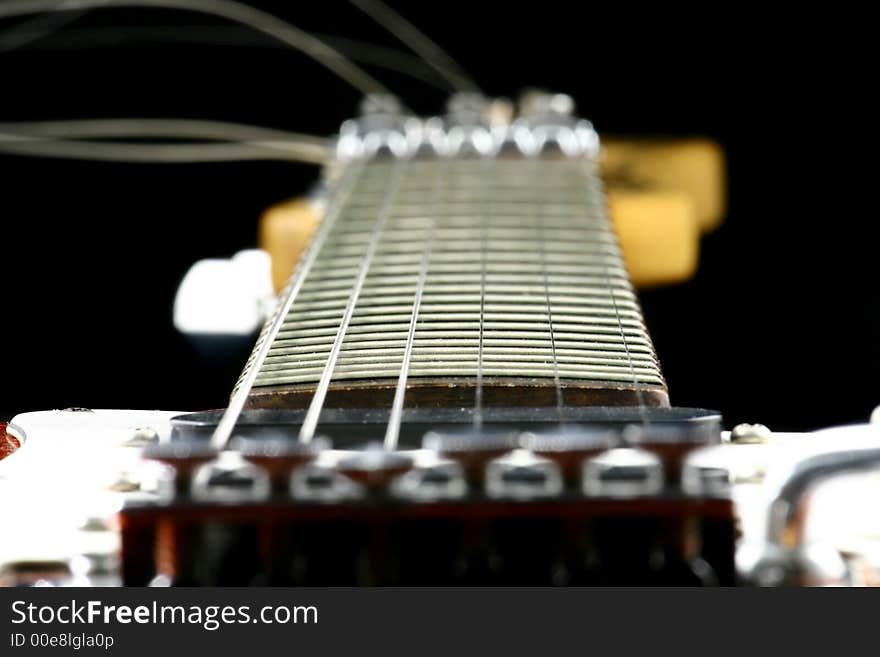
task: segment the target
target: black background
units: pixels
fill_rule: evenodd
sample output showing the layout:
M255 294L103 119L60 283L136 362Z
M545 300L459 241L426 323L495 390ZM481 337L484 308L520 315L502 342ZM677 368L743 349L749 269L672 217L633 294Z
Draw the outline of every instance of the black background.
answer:
M872 225L877 219L872 153L874 122L868 107L872 80L865 18L830 9L789 13L710 4L699 10L552 1L536 2L396 2L392 3L452 53L491 95L515 95L522 87L539 86L569 93L602 133L708 135L724 145L729 164L730 204L726 225L704 240L700 274L689 284L644 293L642 300L675 404L719 408L729 423L758 420L776 428L806 428L864 419L880 399L875 381L880 370L880 299L876 290ZM256 242L257 217L266 206L305 191L318 173L312 168L279 163L187 165L124 165L0 157L0 234L3 250L0 414L69 406L195 409L223 405L240 363L221 370L203 365L171 326L171 302L180 279L195 259L229 255ZM268 46L267 40L205 17L162 10L104 10L84 15L48 39L0 55L0 121L127 116L208 118L239 121L328 135L355 110L359 95L303 56ZM306 28L390 45L395 42L346 2L319 3L254 2ZM414 108L425 113L440 110L445 94L397 75L375 71ZM123 27L160 26L169 39L206 34L250 47L144 43ZM104 47L108 27L120 36L120 46Z

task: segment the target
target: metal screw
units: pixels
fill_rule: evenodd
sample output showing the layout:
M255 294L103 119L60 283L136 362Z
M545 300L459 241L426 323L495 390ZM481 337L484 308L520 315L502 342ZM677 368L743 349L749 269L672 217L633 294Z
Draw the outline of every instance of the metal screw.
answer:
M158 432L151 427L140 427L135 429L132 435L123 441L123 446L128 447L141 447L158 442L159 438Z
M742 444L762 444L767 442L771 435L770 429L764 425L758 424L741 423L737 425L731 430L729 439L731 443Z
M115 492L119 492L126 493L138 491L140 488L140 482L133 473L122 472L117 474L115 478L107 484L106 489Z
M106 531L110 531L111 527L106 518L95 516L87 516L82 522L79 527L79 531L95 532Z
M375 115L396 115L400 114L402 110L400 102L395 96L387 94L374 94L365 97L361 103L360 111L362 116Z
M528 90L521 96L519 104L521 116L532 119L546 118L548 116L558 116L571 117L574 112L574 102L572 98L564 94L555 94L533 90Z

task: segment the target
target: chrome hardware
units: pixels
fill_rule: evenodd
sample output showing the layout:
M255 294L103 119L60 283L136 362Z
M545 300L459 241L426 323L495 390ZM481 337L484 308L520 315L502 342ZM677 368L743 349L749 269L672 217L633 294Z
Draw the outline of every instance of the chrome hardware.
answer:
M575 426L557 427L554 431L534 432L524 432L520 438L521 445L535 454L552 460L558 464L565 480L572 483L579 479L583 461L620 444L621 437L619 432L606 429L590 428Z
M559 93L550 93L539 90L528 90L522 94L519 100L519 113L521 117L531 120L549 117L570 117L574 115L575 104L571 96Z
M813 434L813 443L797 461L785 463L768 473L766 485L770 492L766 513L766 533L761 539L743 543L737 551L737 567L748 581L762 585L839 585L849 583L849 573L841 554L830 544L811 542L805 532L804 512L807 496L821 483L836 476L880 468L880 433L876 426L868 424L827 430Z
M495 154L499 144L489 122L489 100L477 93L459 93L450 97L447 106L448 113L444 120L432 120L427 122L429 139L438 153L447 157L472 155L483 156L491 156Z
M107 483L106 489L113 492L128 493L140 490L141 484L140 480L135 473L122 471L124 472L120 472Z
M461 465L451 459L431 459L421 463L417 462L414 468L393 480L391 487L392 495L399 498L419 502L426 502L446 500L454 500L463 498L467 492L467 485Z
M269 475L264 469L236 459L233 463L218 462L201 467L196 472L192 482L192 497L199 501L228 502L260 501L268 498L271 488Z
M477 93L455 93L448 99L446 116L418 119L408 115L395 97L386 95L368 96L362 101L360 118L344 122L340 130L336 149L338 160L367 159L384 153L396 158L407 158L419 154L435 154L442 157L493 157L503 149L511 147L528 157L556 151L573 158L592 157L598 154L599 141L595 131L589 122L574 116L574 103L570 96L537 92L526 94L520 104L519 118L513 122L511 104L504 99L489 99Z
M368 489L376 491L385 488L396 477L410 470L413 465L413 460L411 456L398 452L387 451L378 446L370 446L365 449L348 453L338 460L335 467L343 475Z
M358 499L364 496L365 492L364 488L349 478L341 474L332 468L313 465L306 465L295 470L291 475L290 488L290 493L294 500L302 501L331 503Z
M289 488L291 473L297 468L315 459L321 452L329 449L331 444L326 438L318 437L308 443L293 440L280 436L268 438L237 437L232 440L242 457L267 473L272 489L277 493L286 493Z
M400 116L403 111L402 105L397 97L389 94L373 94L364 97L361 102L360 107L360 116L365 117L396 116Z
M362 101L360 118L343 122L337 144L337 157L342 160L369 158L382 153L387 153L397 158L406 158L413 154L421 144L423 128L420 121L404 114L401 105L395 97L388 95L371 95Z
M749 568L748 583L764 587L795 586L839 586L848 584L848 571L847 566L840 553L833 546L826 544L812 544L798 547L792 550L787 550L778 546L767 546L755 564ZM744 554L752 546L744 546L737 552L737 562L742 563Z
M769 510L767 541L779 545L788 544L798 533L796 525L805 496L819 482L837 475L880 467L880 440L876 440L873 445L850 446L843 444L839 448L809 456L795 463L787 474L767 483L775 490Z
M742 423L735 426L731 431L729 435L729 442L739 444L761 444L765 443L770 439L771 431L765 425L759 424L754 424Z
M17 561L0 564L0 587L46 587L63 586L70 582L72 575L67 561L57 560L43 560L29 561Z
M512 138L524 155L536 155L558 150L568 157L593 157L598 154L599 144L598 136L590 123L574 116L574 102L571 97L563 94L554 94L539 92L528 92L520 101L520 119L515 122L511 129Z
M464 471L466 479L471 482L478 482L484 477L486 465L493 459L497 458L518 447L519 441L517 432L501 430L472 430L453 433L429 432L424 436L422 444L423 448L434 451L442 457L454 460L460 464Z
M122 442L122 446L127 447L144 447L147 445L155 443L159 441L159 434L153 427L142 427L134 430L131 436L130 436Z
M683 468L681 485L684 492L690 496L724 495L730 493L731 478L730 473L726 468L687 463Z
M193 483L195 474L200 467L215 459L219 453L209 444L203 441L189 440L188 441L162 442L149 445L144 451L144 458L166 465L165 476L159 479L157 486L157 493L161 499L169 499L179 496L187 496L193 492Z
M633 448L617 448L584 462L582 484L584 493L593 496L628 497L657 494L663 489L664 477L662 463L658 457L645 450Z
M485 489L488 496L494 498L533 499L555 497L561 493L563 486L562 476L559 466L552 460L538 456L528 450L518 449L504 456L495 459L486 464Z

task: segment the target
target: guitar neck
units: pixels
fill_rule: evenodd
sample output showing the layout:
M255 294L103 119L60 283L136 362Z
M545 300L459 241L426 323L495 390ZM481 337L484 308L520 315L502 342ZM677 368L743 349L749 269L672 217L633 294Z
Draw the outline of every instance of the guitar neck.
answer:
M323 383L329 407L389 405L404 375L407 406L517 405L523 395L537 406L632 405L668 405L664 381L610 223L594 156L527 156L516 154L483 158L381 157L349 163L335 185L321 231L285 291L278 312L265 329L239 383L255 368L256 376L247 403L253 407L302 408Z

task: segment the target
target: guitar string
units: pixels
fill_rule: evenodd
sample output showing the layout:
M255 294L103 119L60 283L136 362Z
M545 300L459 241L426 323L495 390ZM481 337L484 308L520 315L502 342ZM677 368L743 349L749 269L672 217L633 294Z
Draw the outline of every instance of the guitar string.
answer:
M324 164L333 157L332 147L328 139L288 131L232 122L192 119L137 119L87 119L15 122L0 122L0 152L17 155L111 161L154 162L193 162L247 160L282 160ZM120 141L105 141L106 138L125 139L149 138L168 141L148 144ZM175 140L206 140L191 143Z
M394 450L398 446L406 391L406 385L409 373L418 318L429 268L437 222L437 209L440 204L441 193L443 186L442 174L436 172L437 165L435 162L435 176L433 206L433 217L430 213L427 217L428 223L417 285L406 343L402 360L399 377L384 440L384 446L386 450ZM445 162L444 166L448 170L449 164Z
M325 159L330 159L334 153L329 145L331 140L326 137L313 137L287 130L234 122L202 119L144 118L84 119L0 122L0 132L28 137L50 137L68 139L114 138L129 139L143 138L154 139L185 139L251 143L284 143L291 141L307 140L323 146L326 154Z
M369 16L406 45L444 78L454 91L479 93L479 86L452 57L423 32L381 0L348 0L356 7Z
M68 0L64 2L57 0L8 0L0 4L0 18L52 12L61 12L120 7L162 8L193 12L222 18L243 25L270 36L313 59L365 94L390 94L389 90L364 70L333 48L312 35L270 13L236 0Z
M32 137L0 132L0 153L15 156L106 162L120 162L142 164L158 163L165 164L189 164L219 162L272 161L318 165L326 163L328 149L309 140L259 143L233 142L212 144L196 143L160 144L138 144L89 140Z
M547 314L551 349L557 413L560 424L564 424L564 401L560 378L550 290L546 237L546 231L544 227L544 198L538 198L535 203L535 211L534 218L539 240L540 261ZM533 161L534 176L533 181L539 177L540 161L536 156Z
M34 42L39 41L51 36L77 20L86 12L83 11L71 11L73 12L42 15L27 19L10 28L0 32L0 53L7 53L28 46Z
M363 163L357 163L348 168L340 182L325 215L313 239L281 297L272 316L265 324L258 340L259 347L251 359L251 363L231 396L230 402L223 414L211 438L212 447L221 450L226 448L259 373L261 367L268 355L308 275L339 217L348 199L365 169Z
M340 324L329 355L308 409L299 433L299 442L309 443L314 437L335 368L345 336L378 246L392 208L392 204L399 186L405 160L401 158L395 160L384 191L382 203L365 253L362 259L359 271L351 292Z
M241 30L239 26L159 25L142 26L122 25L66 28L62 31L50 33L25 26L15 30L14 39L7 39L7 32L0 32L0 54L18 48L35 51L116 49L121 46L144 43L202 45L229 48L287 48L287 45L259 34ZM449 87L435 69L417 56L404 51L356 39L330 34L312 33L318 38L354 61L403 74L432 87L445 91Z
M607 261L600 252L599 257L602 263L602 268L613 310L624 349L625 355L635 389L638 403L638 411L643 425L648 425L648 420L642 387L636 372L616 298L615 290L611 281L611 277ZM605 195L602 183L596 172L597 163L595 158L589 158L584 161L583 167L588 179L588 183L585 187L587 191L587 208L599 202L599 211L603 214L607 226L614 238L618 255L620 258L620 250L619 243L613 223L608 215ZM596 195L600 198L592 198Z
M489 214L494 211L493 196L495 189L494 177L491 170L497 158L486 159L485 169L490 173L485 178L488 182L488 199L480 215L480 288L479 311L478 346L477 373L473 417L474 429L481 430L483 422L483 366L485 323L485 303L487 270L488 224Z

